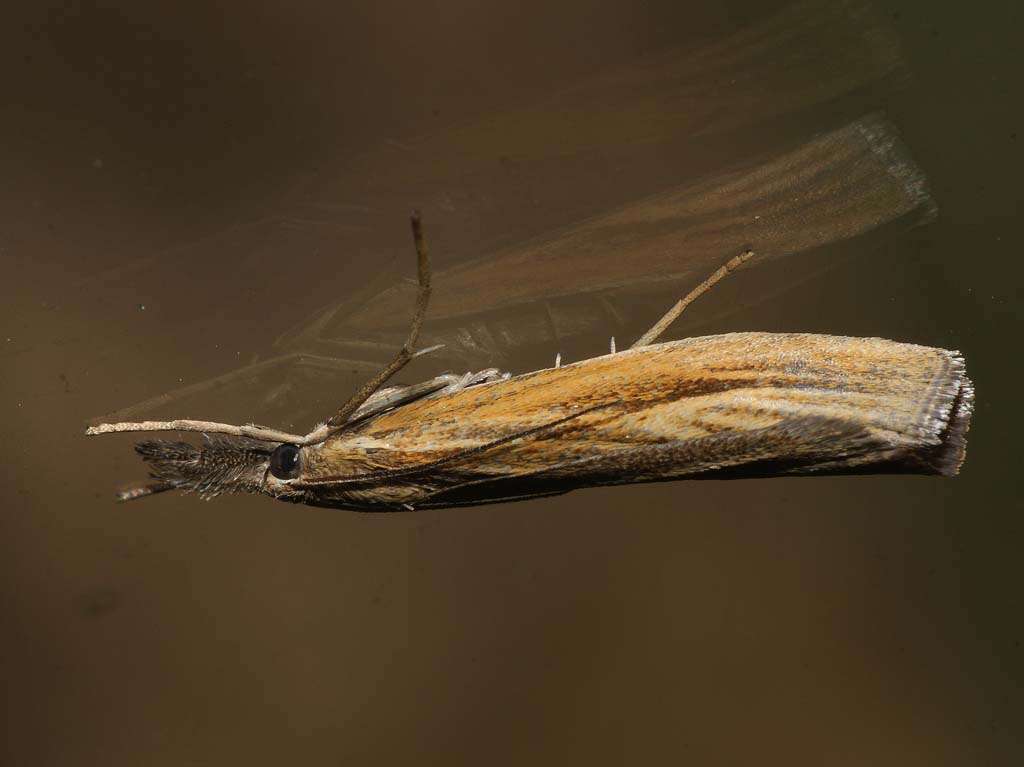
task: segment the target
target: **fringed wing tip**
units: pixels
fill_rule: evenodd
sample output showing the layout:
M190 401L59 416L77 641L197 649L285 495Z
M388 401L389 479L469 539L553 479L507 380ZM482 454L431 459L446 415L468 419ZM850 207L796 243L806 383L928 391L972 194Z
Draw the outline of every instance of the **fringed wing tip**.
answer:
M136 443L135 450L150 467L150 475L154 481L145 488L161 488L146 491L138 487L124 491L118 496L124 501L174 488L197 493L204 499L214 498L224 492L245 491L251 492L259 489L261 478L271 451L265 442L243 438L214 435L204 435L203 445L197 446L190 443L161 440L147 440Z
M966 456L966 436L969 429L974 408L975 390L972 382L966 375L965 361L960 353L955 351L944 351L949 364L926 400L921 438L922 442L908 457L912 463L916 463L920 472L946 476L955 476L959 473Z
M948 419L932 464L937 474L945 476L957 476L966 457L966 436L969 430L974 407L975 390L972 381L964 375L962 375L958 392L949 411Z

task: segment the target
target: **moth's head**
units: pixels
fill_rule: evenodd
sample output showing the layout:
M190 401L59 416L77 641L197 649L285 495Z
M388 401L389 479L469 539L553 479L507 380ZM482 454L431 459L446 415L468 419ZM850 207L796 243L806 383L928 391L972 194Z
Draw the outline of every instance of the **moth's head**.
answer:
M303 444L287 443L278 444L269 455L261 491L283 500L299 501L314 505L331 495L330 481L338 477L369 470L366 464L350 451L343 438Z
M156 490L175 489L197 493L206 500L230 492L264 493L281 498L302 493L290 487L291 481L301 475L303 448L293 444L284 444L240 437L203 434L202 444L162 440L148 440L136 444L136 451L149 466L151 478L156 481ZM120 495L125 500L135 497L136 491L129 490Z

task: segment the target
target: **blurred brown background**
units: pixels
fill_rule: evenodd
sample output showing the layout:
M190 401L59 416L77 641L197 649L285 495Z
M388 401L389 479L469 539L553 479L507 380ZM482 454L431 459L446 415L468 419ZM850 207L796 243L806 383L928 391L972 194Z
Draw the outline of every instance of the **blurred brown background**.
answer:
M1023 756L1019 470L1021 262L1017 240L1021 110L1015 66L1019 7L991 0L964 8L921 2L804 2L799 13L871 17L871 43L894 41L907 73L761 115L710 82L705 122L659 153L594 182L624 156L611 121L580 122L587 161L569 172L522 166L543 205L492 208L451 197L466 189L500 201L504 185L485 168L512 164L524 138L503 114L557 109L560 93L673 51L713 51L728 64L732 40L798 59L806 39L761 34L786 2L349 3L122 2L8 3L0 33L0 392L7 452L0 518L0 671L5 693L0 762L6 765L107 764L621 764L685 759L699 764L1019 764ZM85 420L260 358L274 338L324 304L354 292L408 244L405 217L411 204L434 205L432 239L441 268L833 128L869 109L885 113L927 175L940 212L934 223L825 252L831 268L803 280L800 261L769 263L705 297L673 331L784 330L882 336L963 350L979 397L961 478L873 477L670 484L585 491L549 501L464 510L374 516L308 509L248 496L207 502L170 494L123 507L111 501L115 484L143 474L126 438L85 439ZM447 135L482 121L509 144L508 155L443 157L444 188L424 182L422 202L387 184L423 135ZM326 201L336 206L301 231L303 248L241 240L218 257L214 237L260 220L294 216ZM258 417L211 392L198 418ZM857 74L868 63L840 58L820 65L822 81ZM804 280L781 299L755 302L751 295ZM601 330L573 356L603 352L608 329ZM676 74L691 94L702 75L697 69ZM539 363L526 353L505 365L518 372ZM436 373L424 359L412 375ZM770 81L745 93L773 93Z

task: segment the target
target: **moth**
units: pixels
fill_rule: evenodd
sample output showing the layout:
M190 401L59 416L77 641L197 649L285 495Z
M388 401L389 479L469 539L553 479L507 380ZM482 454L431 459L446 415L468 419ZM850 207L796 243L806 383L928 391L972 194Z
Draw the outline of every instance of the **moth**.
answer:
M814 334L730 333L657 344L657 339L694 299L754 255L750 250L733 258L687 295L628 349L594 358L514 376L491 369L459 376L446 374L415 385L380 388L412 358L433 349L415 349L431 293L430 261L418 213L412 215L412 230L419 268L416 306L407 341L391 361L324 422L303 436L251 424L240 426L193 420L102 424L85 433L192 431L204 433L202 444L161 440L142 441L135 448L150 468L151 481L120 492L123 501L178 488L210 498L225 492L253 492L295 503L361 511L407 511L515 501L561 494L579 488L666 480L881 473L956 475L963 461L975 393L959 352L875 338L856 338Z

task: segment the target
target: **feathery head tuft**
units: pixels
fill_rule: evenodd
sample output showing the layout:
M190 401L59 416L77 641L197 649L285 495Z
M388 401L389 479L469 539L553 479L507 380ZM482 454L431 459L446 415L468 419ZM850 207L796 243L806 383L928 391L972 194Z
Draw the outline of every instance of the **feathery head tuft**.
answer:
M197 446L189 443L163 440L149 440L137 443L135 450L150 467L150 477L175 488L197 493L204 499L212 498L224 492L258 492L272 452L278 444L252 439L203 434L203 443Z

